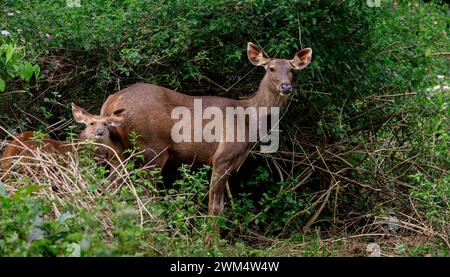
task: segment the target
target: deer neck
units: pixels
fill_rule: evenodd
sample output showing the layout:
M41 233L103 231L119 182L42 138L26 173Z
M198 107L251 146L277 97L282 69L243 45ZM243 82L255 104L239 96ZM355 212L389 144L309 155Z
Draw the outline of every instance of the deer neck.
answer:
M268 78L266 73L261 82L258 89L253 96L249 98L248 103L249 106L260 107L280 107L284 106L287 100L287 96L282 96L277 92L271 91L269 84Z

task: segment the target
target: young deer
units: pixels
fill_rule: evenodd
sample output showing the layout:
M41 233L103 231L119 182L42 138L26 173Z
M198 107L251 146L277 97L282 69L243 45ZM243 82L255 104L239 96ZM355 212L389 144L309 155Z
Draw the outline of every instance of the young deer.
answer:
M309 47L297 52L291 60L269 58L254 44L248 42L247 49L248 58L253 65L265 67L266 72L255 94L247 99L239 100L214 96L189 96L160 86L141 83L135 84L108 97L101 109L101 115L107 115L119 107L124 107L128 110L123 125L117 128L122 144L126 148L130 147L129 133L133 131L139 135L137 142L145 150L144 155L147 162L158 167L163 168L167 161L171 159L184 163L198 162L213 165L209 194L209 215L220 215L224 207L224 190L230 173L238 169L247 156L250 150L250 141L236 142L217 141L213 142L174 142L171 136L171 130L175 123L171 113L175 107L182 107L194 114L195 100L201 99L203 112L207 107L216 107L225 113L228 107L256 107L283 107L293 89L291 82L292 76L291 70L297 70L305 68L311 61L312 51ZM211 243L210 238L206 237L207 246ZM245 130L249 129L248 122L246 122ZM209 121L203 119L204 125ZM212 227L218 231L217 226Z
M78 140L93 140L96 142L109 146L109 148L103 147L99 147L96 153L110 159L115 157L116 153L120 158L123 151L123 148L121 144L116 129L113 127L119 127L123 122L125 113L125 108L118 108L108 115L103 116L99 115L92 115L82 108L72 103L72 113L76 122L85 124L85 128L78 137Z
M63 155L67 152L71 152L75 150L75 145L69 141L61 141L48 138L38 138L38 134L33 131L27 131L16 136L10 144L6 147L0 160L2 163L2 179L6 177L11 168L13 158L33 157L37 149L46 153L51 154ZM95 142L104 144L112 148L117 152L122 153L122 148L120 144L117 140L117 136L111 127L117 127L121 125L123 121L124 111L124 107L115 111L108 116L91 115L83 109L72 103L72 113L76 122L85 124L86 128L79 134L76 140L94 140ZM106 156L110 158L113 157L110 149L100 147L97 154Z

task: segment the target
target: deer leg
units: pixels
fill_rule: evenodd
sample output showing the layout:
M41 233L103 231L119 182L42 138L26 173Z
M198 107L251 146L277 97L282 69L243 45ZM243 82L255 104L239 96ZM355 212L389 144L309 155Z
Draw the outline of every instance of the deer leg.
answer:
M211 183L209 191L209 195L208 212L211 217L210 222L212 229L212 233L207 235L205 239L205 247L208 248L212 245L212 239L220 238L220 229L217 216L221 215L223 213L224 205L224 193L226 184L228 180L229 174L231 167L229 163L217 163L213 166L213 170L211 178Z
M224 202L224 194L225 186L229 176L227 172L218 172L213 170L210 187L209 193L209 197L208 210L209 215L217 216L223 214Z

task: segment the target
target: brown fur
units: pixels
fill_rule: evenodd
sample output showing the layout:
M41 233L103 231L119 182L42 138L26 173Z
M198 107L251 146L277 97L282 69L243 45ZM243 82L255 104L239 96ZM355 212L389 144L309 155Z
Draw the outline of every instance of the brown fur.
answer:
M126 147L130 147L129 132L136 131L140 136L138 140L139 145L145 149L144 155L148 163L163 168L168 159L173 159L180 162L191 163L192 161L213 165L213 171L209 196L209 215L219 215L223 209L223 197L225 185L229 174L238 168L248 155L250 142L190 142L174 143L171 138L171 131L174 121L171 117L171 110L178 106L186 107L193 112L193 99L202 99L203 108L211 106L220 107L224 112L226 107L233 107L240 106L244 108L251 107L279 107L285 105L287 97L281 90L281 85L286 84L290 86L292 76L291 69L302 69L310 63L312 50L308 48L297 53L292 60L274 59L267 58L259 48L249 42L247 50L249 60L255 65L265 67L266 73L260 84L259 88L253 96L244 100L236 100L228 98L213 96L196 97L183 94L160 86L141 83L135 84L108 97L101 109L101 115L106 115L120 107L126 107L127 113L124 122L117 130L122 143Z
M35 150L39 149L44 152L50 154L63 155L68 152L73 152L75 148L74 144L69 141L61 141L48 138L35 138L37 134L33 131L27 131L16 136L10 144L5 149L0 160L2 163L1 167L3 174L2 179L6 178L9 171L13 164L12 159L16 157L33 157ZM117 140L112 133L116 131L111 129L111 125L118 126L122 123L122 118L124 109L120 109L114 112L109 116L104 116L92 115L74 104L72 104L72 112L76 121L85 124L86 128L78 135L77 140L93 140L111 147L121 153L122 148ZM111 150L100 147L97 151L97 154L104 156L108 158L112 157ZM97 135L101 132L102 136Z
M73 151L73 145L68 142L55 140L50 138L35 138L37 134L33 131L27 131L20 134L14 138L12 142L6 147L1 158L2 165L1 166L2 170L3 178L7 177L7 173L8 173L13 163L12 159L16 157L34 157L34 151L39 148L42 151L51 154L56 154L63 155L67 152Z
M98 143L101 143L109 147L99 147L96 153L99 155L109 159L114 160L115 154L118 154L120 159L123 151L123 148L115 128L121 125L123 122L125 108L119 108L104 116L96 115L92 115L82 108L79 107L72 103L72 111L74 118L78 123L82 123L86 125L86 127L77 139L84 140L90 139L94 140Z

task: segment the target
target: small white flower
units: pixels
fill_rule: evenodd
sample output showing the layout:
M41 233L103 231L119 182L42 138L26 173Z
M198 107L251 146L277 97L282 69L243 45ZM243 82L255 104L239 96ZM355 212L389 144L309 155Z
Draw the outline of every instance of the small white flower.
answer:
M446 77L443 75L436 75L437 78L442 80L443 79Z
M367 246L367 251L370 252L369 257L381 257L381 250L380 246L376 243L369 243Z
M0 33L5 36L9 36L10 34L10 32L6 30L2 30Z
M8 11L7 16L13 16L14 14L14 12L9 12Z

